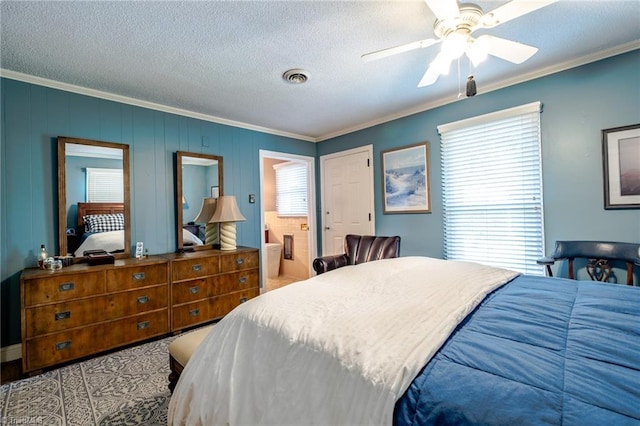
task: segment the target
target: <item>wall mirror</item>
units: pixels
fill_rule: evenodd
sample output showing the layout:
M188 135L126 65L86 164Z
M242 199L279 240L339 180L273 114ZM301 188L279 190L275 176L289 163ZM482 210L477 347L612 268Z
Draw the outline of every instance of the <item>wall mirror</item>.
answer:
M104 250L118 258L130 257L131 248L129 161L129 145L65 137L58 137L58 199L59 219L58 230L60 255L72 255L78 259L85 258L84 252L91 250Z
M217 198L223 195L223 158L220 156L179 151L176 154L176 206L177 240L178 252L218 248L219 244L217 237L218 224L209 222L215 211Z

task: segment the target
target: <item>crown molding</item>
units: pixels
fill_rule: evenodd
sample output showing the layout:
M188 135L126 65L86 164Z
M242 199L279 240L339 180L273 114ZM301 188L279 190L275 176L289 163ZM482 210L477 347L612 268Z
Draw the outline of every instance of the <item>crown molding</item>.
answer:
M464 100L450 97L445 97L405 110L357 125L315 137L286 132L200 113L141 100L39 77L0 68L0 76L11 79L103 99L145 108L193 118L239 128L315 143L327 140L372 127L449 104ZM486 93L529 81L545 76L635 50L640 49L640 39L618 46L548 67L542 68L532 72L488 86L483 86L482 92Z
M619 46L601 51L573 60L564 62L548 67L539 69L530 73L524 74L512 79L504 80L493 85L483 86L482 93L486 93L522 83L552 74L600 60L635 50L640 49L640 40L636 40ZM316 142L327 140L365 129L436 108L445 105L464 100L456 97L446 97L405 110L355 126L324 135L320 137L316 138Z
M0 77L6 78L65 91L93 97L154 110L234 127L295 139L311 142L316 142L316 139L311 137L277 130L213 116L173 107L97 90L53 80L0 68Z

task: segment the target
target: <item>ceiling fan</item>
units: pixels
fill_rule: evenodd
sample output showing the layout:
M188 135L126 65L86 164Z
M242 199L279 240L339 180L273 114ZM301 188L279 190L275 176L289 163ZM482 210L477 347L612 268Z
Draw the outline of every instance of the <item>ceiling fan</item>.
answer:
M538 48L517 42L485 34L476 38L471 35L475 30L493 28L501 24L546 6L559 0L513 0L491 11L486 13L477 5L468 3L458 4L456 0L424 0L437 18L434 24L434 33L437 38L430 38L361 55L363 60L368 61L382 58L420 48L425 48L442 42L442 48L430 65L417 86L422 87L435 83L440 75L447 74L452 61L466 54L475 67L488 55L492 55L516 64L524 62L537 52Z

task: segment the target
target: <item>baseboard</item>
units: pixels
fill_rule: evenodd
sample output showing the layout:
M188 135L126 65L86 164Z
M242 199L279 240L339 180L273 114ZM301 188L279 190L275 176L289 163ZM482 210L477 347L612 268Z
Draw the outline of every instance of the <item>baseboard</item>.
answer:
M21 358L22 352L21 344L15 344L10 346L0 348L0 362L4 363L5 362L13 361Z

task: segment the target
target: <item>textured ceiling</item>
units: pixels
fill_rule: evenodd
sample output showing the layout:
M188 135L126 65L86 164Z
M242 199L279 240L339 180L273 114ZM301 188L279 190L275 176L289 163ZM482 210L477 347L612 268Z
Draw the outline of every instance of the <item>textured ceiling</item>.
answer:
M195 1L191 2L105 1L0 1L2 76L27 79L23 74L127 98L212 120L307 140L317 141L457 100L460 84L469 72L468 60L461 61L460 79L455 65L448 76L440 78L436 84L422 88L416 87L428 65L439 51L439 44L371 62L361 61L361 54L431 37L435 17L424 1ZM640 47L640 1L578 1L563 0L489 30L474 31L475 36L486 33L539 47L539 52L519 66L491 56L474 71L479 93ZM290 68L304 68L312 76L306 84L294 85L284 82L281 75ZM486 12L507 2L503 1L477 1Z

